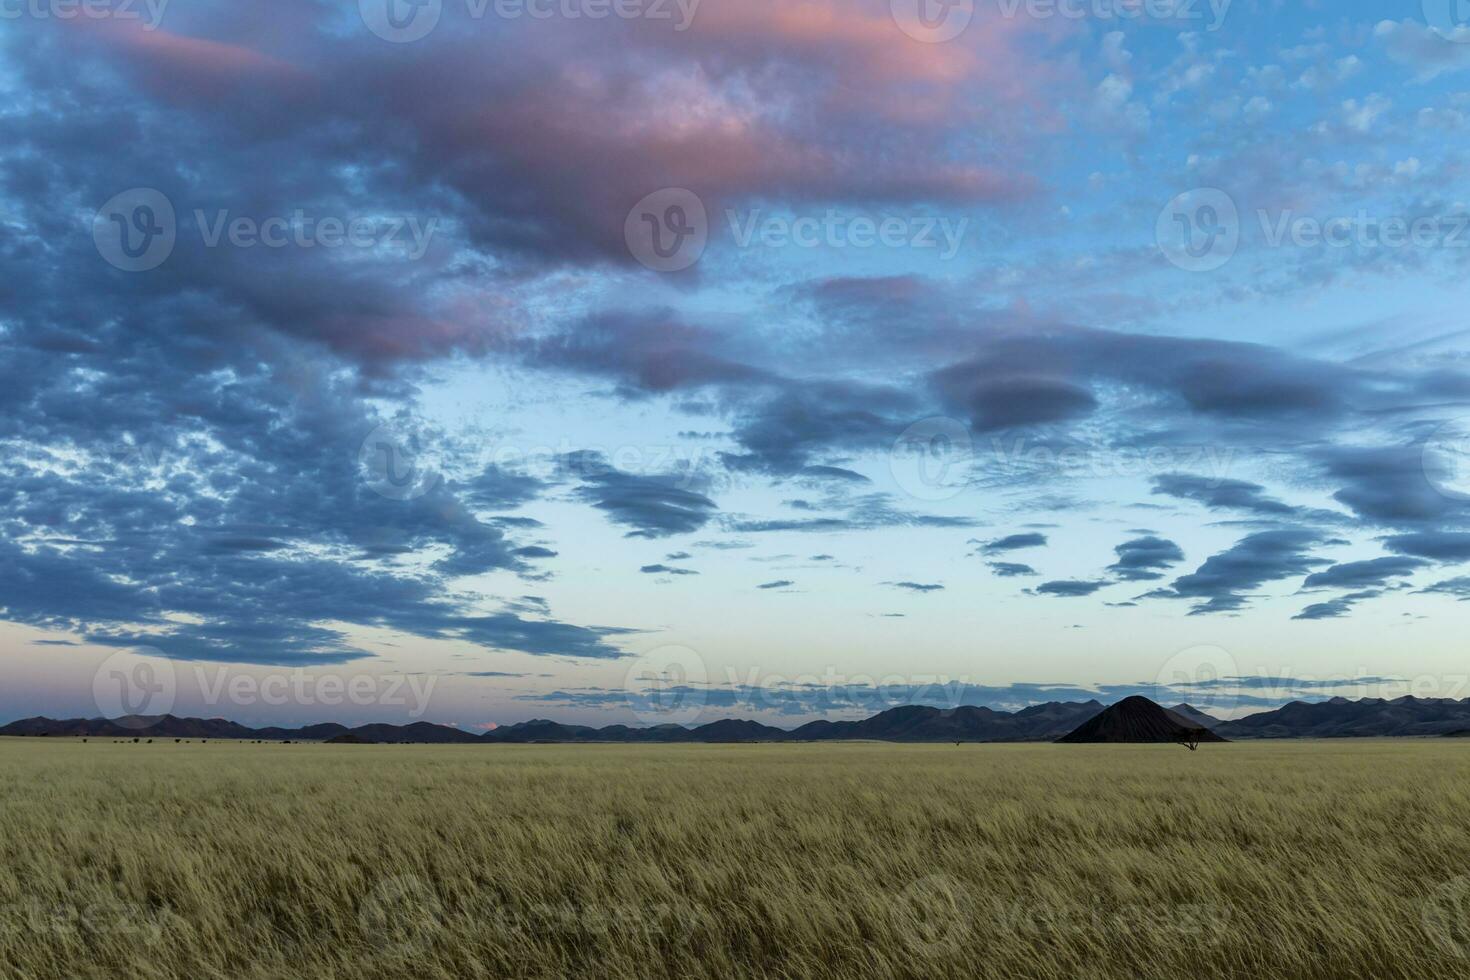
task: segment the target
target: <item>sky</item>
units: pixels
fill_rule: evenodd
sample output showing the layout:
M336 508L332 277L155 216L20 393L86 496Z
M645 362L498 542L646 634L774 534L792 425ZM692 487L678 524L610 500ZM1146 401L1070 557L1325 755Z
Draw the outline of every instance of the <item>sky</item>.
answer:
M1001 706L1146 693L1234 716L1301 696L1470 696L1462 643L1470 585L1469 157L1470 13L1460 1L1062 0L3 0L0 15L0 719L170 712L269 723L433 720L474 730L541 717L592 724L862 716L896 703Z

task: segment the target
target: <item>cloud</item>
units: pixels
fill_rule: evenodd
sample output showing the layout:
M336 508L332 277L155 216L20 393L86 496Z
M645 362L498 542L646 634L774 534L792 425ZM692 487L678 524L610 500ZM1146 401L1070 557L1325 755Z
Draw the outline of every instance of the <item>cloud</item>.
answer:
M1336 564L1325 570L1308 576L1303 584L1303 588L1362 588L1368 586L1386 586L1391 579L1409 576L1429 563L1418 559L1403 557L1385 557L1369 560Z
M796 199L864 204L942 201L952 205L1005 203L1029 196L1035 183L1023 165L1029 121L1046 112L1046 103L1015 79L1059 76L1048 60L1028 56L1028 25L1001 18L977 19L961 42L937 48L896 35L886 3L807 3L798 11L765 0L743 4L706 4L682 32L668 22L559 19L552 31L535 19L476 19L461 5L446 5L434 34L384 59L382 43L362 30L344 31L335 6L264 3L248 15L207 10L190 20L194 32L238 38L228 57L163 57L192 41L166 31L154 32L146 54L110 35L87 47L87 61L102 61L230 148L245 143L267 120L289 118L331 171L368 155L384 166L363 169L363 180L443 187L442 198L462 202L475 241L513 260L632 264L621 234L627 210L653 188L687 186L704 198L710 211L780 194ZM959 119L988 132L988 159L946 157L951 125ZM292 80L270 84L263 64L289 63ZM805 110L790 112L790 92L799 85ZM979 87L993 94L981 104L966 96Z
M493 649L509 649L536 655L557 655L599 659L617 659L628 655L607 642L608 638L635 634L637 630L609 627L582 627L551 621L527 620L509 613L485 615L459 615L446 617L441 624L443 635Z
M645 475L627 473L613 468L599 452L581 451L563 458L565 468L583 481L577 495L606 514L612 523L633 527L627 537L657 538L698 531L707 523L718 509L714 501L686 487L692 477L671 474Z
M1470 576L1463 576L1438 582L1422 590L1423 593L1450 595L1462 601L1470 601Z
M767 582L759 585L756 587L761 590L773 590L789 588L795 584L793 581L784 579Z
M1114 548L1119 560L1107 568L1120 579L1128 581L1144 581L1161 579L1164 570L1185 559L1183 552L1174 542L1154 536L1146 536L1125 542Z
M1415 70L1420 80L1428 81L1440 75L1470 68L1470 27L1459 25L1453 40L1425 24L1406 19L1400 22L1383 20L1374 27L1374 37L1380 42L1393 60Z
M1006 562L988 562L987 565L996 576L1003 578L1033 576L1039 574L1030 566L1025 564Z
M1059 580L1043 583L1034 590L1037 594L1063 598L1078 598L1092 595L1110 583L1102 581Z
M492 464L486 466L478 475L455 488L463 499L471 506L491 510L504 510L513 509L536 499L548 486L542 481L529 475L516 473Z
M1257 484L1235 479L1214 479L1177 473L1159 475L1154 478L1153 493L1195 501L1213 509L1225 509L1240 510L1272 517L1289 517L1299 512L1297 508L1265 495L1265 488Z
M1382 539L1385 548L1396 553L1420 557L1442 562L1455 563L1470 561L1470 533L1464 532L1430 530L1421 532L1390 536Z
M1047 535L1037 532L1014 534L987 542L981 548L982 552L989 554L1001 553L1045 546L1048 542Z
M724 455L725 464L734 470L782 475L833 475L828 471L810 467L815 453L839 451L888 450L909 422L919 403L913 393L896 388L851 381L785 382L753 397L740 399L733 433L745 452ZM845 470L839 479L850 480Z
M1434 488L1425 477L1423 448L1411 445L1387 447L1333 447L1316 452L1316 459L1326 475L1342 487L1333 496L1364 519L1387 526L1433 531L1470 520L1470 502L1445 495Z
M664 564L651 564L640 567L640 572L644 574L663 574L679 576L684 576L699 575L697 571L691 569L678 567L669 566Z
M918 583L910 581L899 581L895 582L886 582L885 584L897 588L917 593L925 594L944 590L945 586L938 584L930 584Z
M1341 596L1325 602L1310 605L1293 617L1294 620L1309 621L1340 618L1346 616L1357 603L1380 596L1382 592L1375 590L1366 590Z
M1243 538L1230 548L1210 557L1193 573L1177 578L1170 588L1151 593L1150 597L1200 600L1191 609L1191 615L1236 611L1245 606L1251 592L1268 582L1307 574L1314 568L1331 562L1313 557L1306 550L1326 542L1320 532L1304 529L1283 529L1258 532Z
M1377 399L1368 374L1325 362L1313 361L1259 345L1207 339L1148 336L1058 324L1027 323L996 328L979 338L976 355L933 373L930 379L945 405L968 416L976 432L1082 420L1091 416L1103 405L1097 386L1120 383L1152 396L1163 407L1181 408L1198 418L1223 422L1276 420L1282 426L1342 418L1352 401Z
M841 507L847 512L842 516L783 519L738 519L728 522L730 530L743 533L798 532L833 533L895 527L953 529L974 527L981 522L971 517L927 514L904 510L894 506L889 495L880 492L851 497L845 496L832 498L832 505Z
M740 360L742 353L728 338L712 330L685 321L669 308L638 312L618 311L599 313L574 322L559 331L529 345L524 353L531 364L611 378L619 384L621 393L631 397L725 383L776 383L778 376Z
M975 432L989 432L1085 418L1099 406L1098 399L1083 385L1057 377L987 374L978 379L973 365L959 365L937 373L933 381L943 394L948 405L965 411Z

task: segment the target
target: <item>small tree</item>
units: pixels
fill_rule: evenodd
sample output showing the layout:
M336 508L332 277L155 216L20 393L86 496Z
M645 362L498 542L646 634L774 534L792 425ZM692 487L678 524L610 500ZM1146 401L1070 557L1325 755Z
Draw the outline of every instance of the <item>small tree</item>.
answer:
M1179 734L1178 738L1179 742L1193 752L1197 750L1207 731L1202 728L1193 728L1185 730Z

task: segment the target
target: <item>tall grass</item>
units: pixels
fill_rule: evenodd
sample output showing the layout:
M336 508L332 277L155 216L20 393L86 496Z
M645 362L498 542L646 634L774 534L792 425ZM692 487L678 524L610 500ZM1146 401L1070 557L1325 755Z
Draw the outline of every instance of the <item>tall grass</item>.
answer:
M1470 743L1425 741L1235 744L1189 753L1173 746L908 746L874 745L413 747L0 741L0 975L35 978L744 977L1467 977L1470 960Z

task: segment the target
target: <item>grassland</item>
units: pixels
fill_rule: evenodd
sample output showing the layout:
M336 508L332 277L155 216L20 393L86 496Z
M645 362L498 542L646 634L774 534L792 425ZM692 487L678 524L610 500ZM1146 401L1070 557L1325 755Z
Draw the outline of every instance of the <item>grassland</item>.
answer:
M1195 754L1172 746L910 746L876 745L420 747L212 744L118 745L99 741L0 740L0 970L8 978L118 978L801 977L1466 977L1470 961L1470 742L1421 740L1212 745Z

